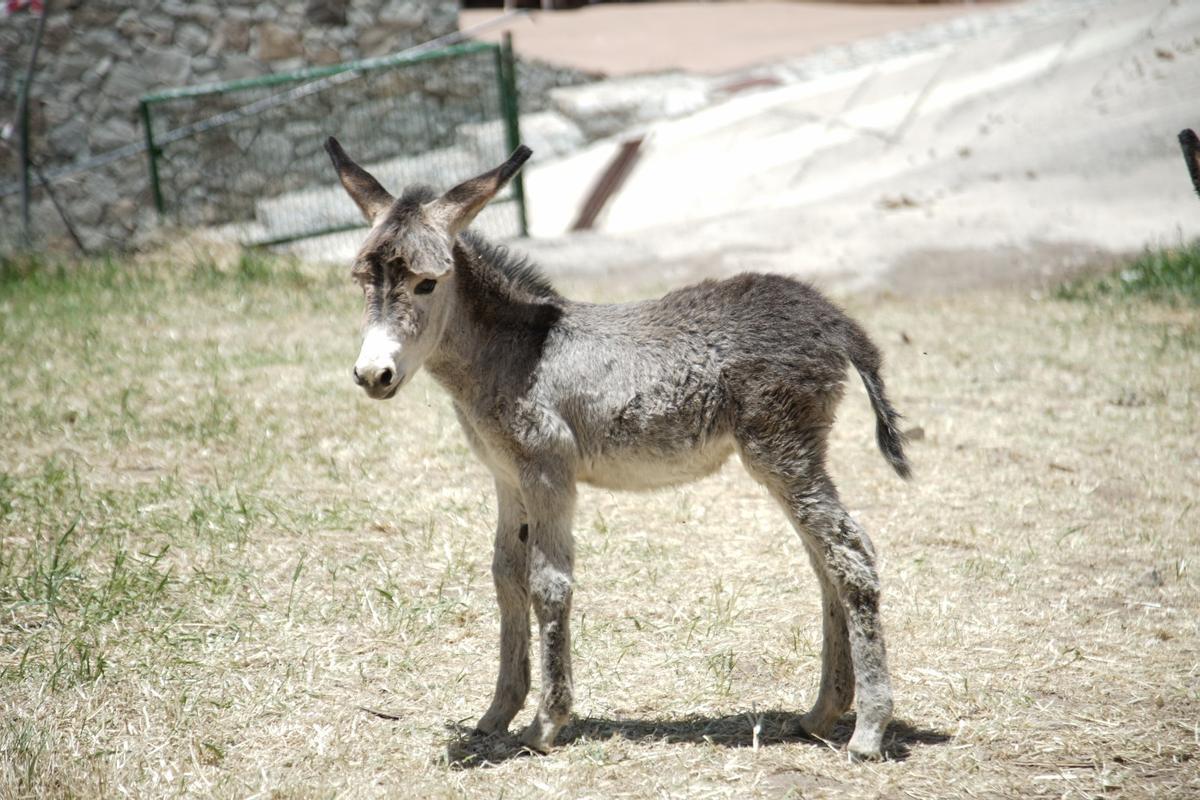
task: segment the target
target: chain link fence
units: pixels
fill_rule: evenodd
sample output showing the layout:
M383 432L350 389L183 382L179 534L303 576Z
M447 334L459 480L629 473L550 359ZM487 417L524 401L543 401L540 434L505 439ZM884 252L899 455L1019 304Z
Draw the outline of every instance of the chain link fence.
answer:
M163 219L185 227L215 227L230 238L248 246L279 245L364 227L359 212L342 191L322 146L327 136L336 136L352 156L395 194L411 184L424 183L440 189L496 166L519 144L516 89L511 44L499 45L476 42L218 84L165 91L142 97L141 105L153 195ZM489 236L500 238L526 234L523 186L519 174L505 194L481 214L474 226Z

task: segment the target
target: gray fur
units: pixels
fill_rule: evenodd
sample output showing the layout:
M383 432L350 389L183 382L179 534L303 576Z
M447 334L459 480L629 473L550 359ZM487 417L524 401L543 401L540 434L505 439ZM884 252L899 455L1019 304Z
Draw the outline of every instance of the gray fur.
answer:
M557 293L527 265L469 233L454 233L490 199L512 172L501 167L438 196L411 191L378 216L354 267L365 289L369 325L382 326L375 339L395 343L395 355L364 352L359 362L376 366L361 382L372 397L389 398L422 364L448 392L471 448L495 477L499 512L493 569L501 620L500 670L493 702L477 726L484 732L503 731L523 705L529 688L529 610L539 621L542 695L535 719L520 737L531 748L546 752L569 717L573 695L569 629L574 551L571 528L577 482L615 489L647 489L699 478L716 470L734 452L784 510L806 547L823 594L823 667L818 698L800 724L810 734L824 736L857 697L857 722L848 750L856 758L878 758L892 703L881 622L875 552L868 537L842 506L825 466L826 446L848 367L853 365L864 381L876 416L880 448L901 477L910 474L895 413L884 392L878 351L859 326L810 286L787 277L751 274L693 285L652 301L612 305L572 302ZM426 264L447 264L431 294L418 295L413 287L433 273ZM346 188L366 180L353 170Z

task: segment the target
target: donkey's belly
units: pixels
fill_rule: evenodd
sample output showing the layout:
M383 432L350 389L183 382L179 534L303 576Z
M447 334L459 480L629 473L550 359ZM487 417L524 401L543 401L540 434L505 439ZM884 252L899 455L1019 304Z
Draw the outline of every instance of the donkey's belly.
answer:
M704 477L719 469L735 448L733 437L722 437L705 443L696 448L666 452L656 452L648 449L632 448L603 453L584 460L577 472L578 480L598 487L619 490L646 490L675 485Z

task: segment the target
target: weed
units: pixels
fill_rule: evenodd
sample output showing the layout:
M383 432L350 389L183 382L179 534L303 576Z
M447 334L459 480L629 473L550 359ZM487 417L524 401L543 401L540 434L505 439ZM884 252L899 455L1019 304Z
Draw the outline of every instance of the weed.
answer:
M1124 267L1105 276L1082 278L1063 284L1057 291L1059 298L1071 300L1094 300L1099 298L1140 297L1159 302L1193 304L1200 303L1200 239L1171 248L1149 249Z

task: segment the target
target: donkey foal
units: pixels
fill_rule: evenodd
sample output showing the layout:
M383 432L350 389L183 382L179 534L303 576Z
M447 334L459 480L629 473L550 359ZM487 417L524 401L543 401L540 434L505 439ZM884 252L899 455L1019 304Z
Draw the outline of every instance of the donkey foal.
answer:
M391 399L423 364L449 393L471 448L494 475L498 504L493 570L501 621L500 666L493 702L477 726L483 732L504 731L524 703L530 686L529 607L539 623L542 693L535 718L519 737L529 748L547 752L570 714L573 692L570 646L573 558L572 519L577 481L615 489L650 489L713 473L736 450L747 469L780 504L805 544L823 595L822 675L816 703L800 720L805 732L823 737L857 697L857 722L848 750L854 758L878 758L892 702L879 609L879 585L872 542L844 508L824 465L827 441L849 364L864 381L877 421L877 440L885 457L903 478L909 474L895 412L884 394L879 352L859 326L808 285L782 276L747 274L677 290L658 300L616 305L578 304L561 296L525 262L463 230L530 157L522 146L503 164L440 195L417 187L395 199L330 138L326 146L342 183L372 227L353 264L353 274L365 296L365 334L352 377L374 399Z

